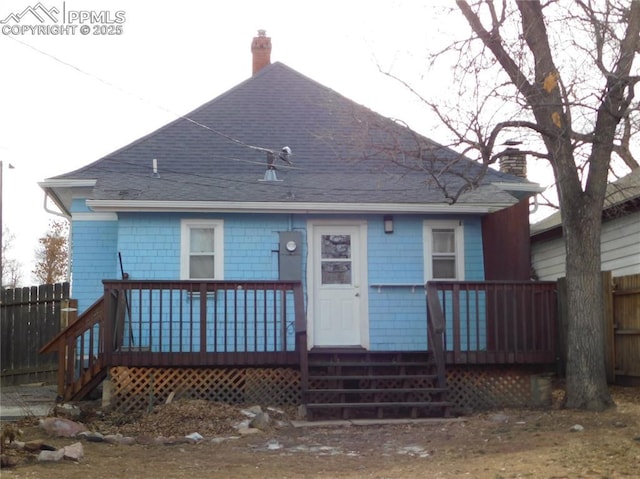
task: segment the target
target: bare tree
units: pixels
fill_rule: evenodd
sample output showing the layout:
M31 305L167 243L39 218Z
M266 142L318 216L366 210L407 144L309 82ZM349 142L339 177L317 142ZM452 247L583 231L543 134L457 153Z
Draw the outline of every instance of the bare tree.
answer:
M59 220L50 222L50 230L44 237L39 238L39 246L36 251L36 265L33 274L36 280L43 284L48 284L63 281L66 277L68 269L68 224L66 221Z
M22 280L21 265L17 259L11 257L9 253L15 236L5 226L3 233L2 251L1 252L2 258L1 287L14 288L19 286Z
M638 168L633 152L632 136L638 129L638 105L634 100L634 89L640 78L637 64L640 51L640 0L596 2L581 0L570 2L523 0L495 2L491 0L456 0L456 5L470 26L471 36L447 48L433 58L438 59L447 54L455 54L454 79L459 89L456 102L431 101L422 96L454 137L454 145L467 154L475 152L484 168L499 159L504 141L515 137L529 145L526 153L550 163L554 174L562 217L566 256L568 327L567 375L565 405L571 408L601 410L613 404L607 387L603 352L604 342L600 239L603 204L610 170L614 161L627 168Z

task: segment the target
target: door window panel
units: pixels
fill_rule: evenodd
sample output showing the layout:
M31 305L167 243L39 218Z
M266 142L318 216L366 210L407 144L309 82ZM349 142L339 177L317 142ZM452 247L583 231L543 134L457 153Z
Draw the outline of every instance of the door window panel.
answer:
M352 283L351 237L350 235L322 235L321 240L321 279L323 285L347 285Z
M351 284L351 262L342 262L322 261L322 284L326 285L331 284Z
M347 259L351 257L351 235L322 235L322 259L333 259L342 258Z

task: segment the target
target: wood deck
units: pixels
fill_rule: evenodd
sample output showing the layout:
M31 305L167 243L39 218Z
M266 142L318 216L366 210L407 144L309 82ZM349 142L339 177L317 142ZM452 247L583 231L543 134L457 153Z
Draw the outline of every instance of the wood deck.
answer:
M300 369L302 391L309 390L309 358L302 283L286 281L111 281L104 281L104 296L40 351L47 352L58 351L59 370L58 381L59 392L66 400L77 399L86 394L104 378L108 369L115 366L144 367L291 367ZM423 350L433 357L433 373L437 378L434 387L444 388L446 364L553 364L557 358L556 343L557 328L555 283L541 282L430 282L426 285L425 322L428 342Z

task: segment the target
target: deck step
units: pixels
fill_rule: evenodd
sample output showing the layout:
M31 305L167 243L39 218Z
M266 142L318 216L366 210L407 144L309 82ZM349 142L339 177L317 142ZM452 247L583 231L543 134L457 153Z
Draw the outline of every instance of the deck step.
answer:
M310 403L306 404L306 409L333 408L399 408L408 407L431 408L442 408L451 406L451 403L445 401L435 402L428 402L421 401L417 402L380 402L358 403L347 402L335 403Z
M368 388L360 389L338 388L331 388L323 389L319 388L309 389L308 392L310 393L351 394L378 393L414 393L418 392L423 393L442 393L447 392L447 388L424 387L426 388L417 387L415 388Z
M446 416L451 405L446 400L447 389L438 376L433 354L419 351L400 351L378 352L348 350L350 351L313 351L309 353L308 364L308 382L303 395L309 418L319 417L330 418L339 414L344 418L391 417Z
M340 375L310 375L309 380L325 381L348 380L404 380L427 379L436 379L438 375L432 374L408 374L386 375L366 374L368 375L356 374L352 375L346 374Z
M425 367L428 363L424 361L328 361L314 361L309 361L309 367Z

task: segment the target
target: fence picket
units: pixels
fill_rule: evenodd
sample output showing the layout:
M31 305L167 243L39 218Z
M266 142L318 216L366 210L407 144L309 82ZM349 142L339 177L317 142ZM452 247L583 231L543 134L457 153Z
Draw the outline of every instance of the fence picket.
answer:
M70 286L67 282L36 286L0 290L0 330L1 334L0 381L3 386L39 381L55 381L58 363L56 354L39 354L40 348L53 338L61 330L61 310L70 299Z

